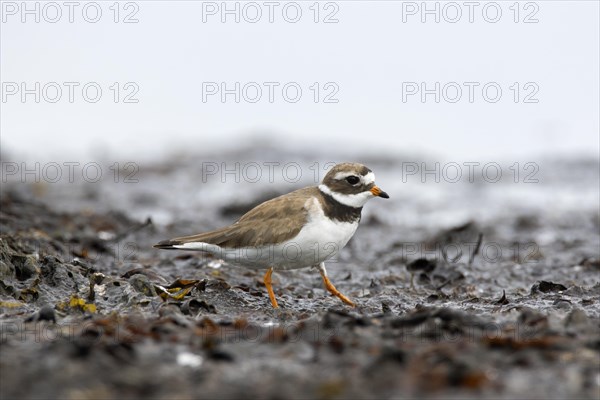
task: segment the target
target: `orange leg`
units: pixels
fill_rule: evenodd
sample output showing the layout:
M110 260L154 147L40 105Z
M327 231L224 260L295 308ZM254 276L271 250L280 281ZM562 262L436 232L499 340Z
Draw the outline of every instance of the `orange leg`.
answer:
M270 300L273 307L274 308L278 308L278 304L272 287L272 282L271 277L273 270L272 266L266 273L264 277L263 281L267 289Z
M356 306L354 302L353 302L335 288L335 287L328 278L326 269L325 268L324 263L320 263L318 267L326 288L330 293L337 297L342 301L352 307Z

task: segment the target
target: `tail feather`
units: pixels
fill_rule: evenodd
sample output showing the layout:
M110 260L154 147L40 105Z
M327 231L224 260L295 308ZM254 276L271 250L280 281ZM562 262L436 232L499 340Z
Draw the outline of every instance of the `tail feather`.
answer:
M162 249L166 249L177 250L176 245L181 245L182 243L181 241L175 240L164 240L153 246L155 248Z

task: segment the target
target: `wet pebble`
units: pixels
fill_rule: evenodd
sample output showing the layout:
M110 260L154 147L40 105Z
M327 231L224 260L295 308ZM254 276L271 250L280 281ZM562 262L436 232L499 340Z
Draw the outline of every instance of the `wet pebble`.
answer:
M136 291L150 297L157 296L156 290L155 290L154 286L146 275L139 274L135 274L129 277L129 282Z
M37 264L36 260L33 256L29 255L11 255L10 259L15 269L16 277L19 281L24 281L40 273L36 265Z
M565 310L570 310L572 307L572 305L570 301L565 299L559 298L561 299L556 299L553 303L554 307L558 309Z
M40 310L31 316L26 319L25 322L29 322L48 321L56 323L56 316L55 312L54 307L48 305L44 305Z
M535 283L531 288L531 294L544 293L564 291L568 289L564 285L542 280Z

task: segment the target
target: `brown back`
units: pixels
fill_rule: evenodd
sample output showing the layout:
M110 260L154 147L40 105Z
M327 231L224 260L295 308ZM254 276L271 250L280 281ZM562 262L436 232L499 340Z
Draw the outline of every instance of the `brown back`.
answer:
M304 207L307 200L321 193L317 187L307 187L267 201L259 205L241 217L238 221L231 225L217 230L196 235L176 238L171 241L180 243L201 242L218 245L225 248L243 247L259 247L274 244L294 238L299 232L307 220L308 210Z

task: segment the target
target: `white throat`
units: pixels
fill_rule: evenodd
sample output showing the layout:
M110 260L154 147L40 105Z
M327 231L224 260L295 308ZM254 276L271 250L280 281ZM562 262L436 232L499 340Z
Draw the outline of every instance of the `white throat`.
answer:
M321 192L331 196L337 201L342 204L351 207L358 208L363 207L366 202L374 196L370 191L367 191L356 194L343 194L331 191L331 189L324 184L320 184L318 187Z

